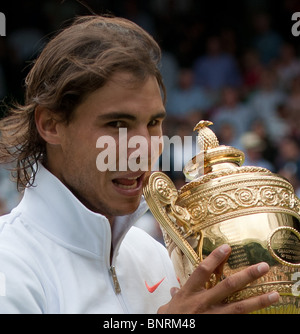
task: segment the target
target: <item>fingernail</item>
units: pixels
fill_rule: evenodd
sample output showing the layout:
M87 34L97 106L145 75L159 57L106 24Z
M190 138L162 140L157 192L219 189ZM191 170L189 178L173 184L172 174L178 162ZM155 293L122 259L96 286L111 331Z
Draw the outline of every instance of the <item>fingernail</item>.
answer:
M229 245L225 244L221 246L220 245L219 249L222 254L228 254L230 252L230 248L231 249Z
M268 297L269 301L273 303L277 301L278 301L278 300L280 296L278 292L272 292L272 293L268 295Z
M269 269L269 265L266 263L262 263L258 265L257 268L258 272L261 274L267 273Z
M172 287L170 290L171 297L173 297L180 289L176 287Z

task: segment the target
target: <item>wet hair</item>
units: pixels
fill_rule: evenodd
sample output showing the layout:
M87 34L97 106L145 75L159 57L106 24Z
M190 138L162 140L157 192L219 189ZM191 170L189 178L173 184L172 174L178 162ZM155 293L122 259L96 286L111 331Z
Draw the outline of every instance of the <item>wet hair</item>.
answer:
M149 34L136 24L124 18L108 17L94 15L90 16L77 17L71 25L63 30L50 40L34 63L25 80L25 101L23 105L18 105L10 109L9 115L0 121L0 162L14 164L13 172L19 190L32 185L35 177L37 162L46 160L46 143L39 134L35 122L35 111L38 106L43 106L60 117L65 122L70 122L75 109L87 96L107 83L115 72L124 71L131 73L136 80L142 81L151 76L155 76L161 89L164 102L165 100L165 89L159 69L161 53L159 46Z

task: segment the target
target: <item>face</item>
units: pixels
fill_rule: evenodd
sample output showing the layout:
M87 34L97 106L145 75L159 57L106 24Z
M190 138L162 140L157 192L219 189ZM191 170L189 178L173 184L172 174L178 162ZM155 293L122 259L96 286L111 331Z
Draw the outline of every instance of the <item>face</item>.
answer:
M155 77L150 77L143 82L135 82L130 74L121 72L115 74L106 85L89 95L74 111L74 116L69 124L58 123L57 130L60 140L60 144L53 154L50 149L48 153L49 169L55 175L70 189L79 200L91 210L103 214L112 222L114 216L132 213L138 207L142 193L142 184L145 177L150 171L151 153L150 144L151 136L162 136L162 122L165 116L165 110L162 100L159 86ZM143 168L134 171L128 167L124 170L118 168L120 159L119 146L122 145L122 152L124 152L124 138L119 142L119 128L126 132L128 142L135 136L143 136L148 146L148 172ZM115 143L116 170L99 171L96 164L97 157L106 150L108 146L100 148L96 143L104 136L109 136ZM138 148L130 148L126 145L128 157L134 156L134 151Z

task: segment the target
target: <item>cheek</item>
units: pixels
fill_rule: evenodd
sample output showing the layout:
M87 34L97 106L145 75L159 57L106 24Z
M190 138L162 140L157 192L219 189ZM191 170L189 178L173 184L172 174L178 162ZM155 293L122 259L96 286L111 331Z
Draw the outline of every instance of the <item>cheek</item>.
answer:
M66 156L66 167L64 172L65 178L71 186L88 199L91 196L97 199L99 190L104 188L107 184L108 176L106 172L102 172L97 169L96 161L98 152L93 148L91 148L81 143L81 145L72 145ZM89 199L91 203L93 199Z
M62 147L63 152L65 160L64 163L69 165L69 169L74 170L85 170L89 173L96 169L96 160L97 156L96 141L94 138L84 136L79 133L70 132Z

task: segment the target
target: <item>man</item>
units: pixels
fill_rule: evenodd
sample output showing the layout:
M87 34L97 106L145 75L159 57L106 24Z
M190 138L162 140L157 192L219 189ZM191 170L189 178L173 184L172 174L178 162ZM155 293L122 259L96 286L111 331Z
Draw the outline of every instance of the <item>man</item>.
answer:
M164 89L158 66L160 51L153 39L139 27L124 19L93 16L80 18L50 41L36 61L26 80L26 100L24 105L12 110L12 114L1 122L1 147L2 161L15 161L18 188L26 187L22 201L10 214L1 218L0 251L0 268L5 286L0 297L0 313L156 313L246 313L269 305L279 300L276 292L233 304L226 304L222 301L229 295L267 272L268 264L261 263L230 277L208 291L204 287L212 273L220 269L230 253L230 246L224 245L216 250L201 264L183 287L179 289L172 265L164 247L141 230L131 226L147 209L142 197L142 183L149 171L109 170L100 172L96 165L97 157L101 151L96 144L99 138L107 136L114 139L119 147L119 128L126 128L128 140L134 136L146 138L150 149L151 137L162 135L162 123L165 116L165 110L162 96ZM128 149L127 156L131 156L133 149ZM122 158L116 153L117 162Z

